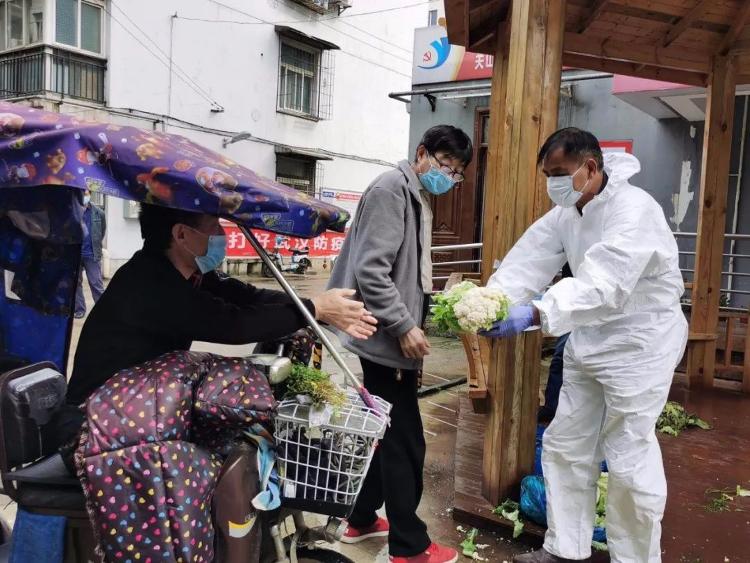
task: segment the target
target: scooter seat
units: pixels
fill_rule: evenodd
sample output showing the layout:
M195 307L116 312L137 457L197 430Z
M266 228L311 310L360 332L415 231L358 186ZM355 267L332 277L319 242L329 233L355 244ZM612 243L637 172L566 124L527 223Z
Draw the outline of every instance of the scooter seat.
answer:
M76 487L81 487L80 483L78 479L70 474L67 469L60 454L56 454L17 470L6 473L5 478L18 482L45 485L58 485Z
M80 484L76 487L62 487L58 485L40 485L25 483L19 483L17 491L18 505L35 512L56 511L65 511L68 517L86 517L86 512L85 506L86 502L84 494Z
M23 468L3 474L5 479L16 483L16 493L19 505L29 509L44 510L60 510L80 512L85 511L85 499L81 485L77 478L69 474L59 454L55 454L47 458Z

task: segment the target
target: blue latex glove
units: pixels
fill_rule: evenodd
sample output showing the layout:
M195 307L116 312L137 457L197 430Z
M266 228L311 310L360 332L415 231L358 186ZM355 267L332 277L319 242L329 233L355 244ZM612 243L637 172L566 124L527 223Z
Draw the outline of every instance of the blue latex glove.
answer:
M490 330L480 332L480 335L495 338L505 338L517 335L519 333L524 331L534 325L534 307L529 305L515 306L510 308L508 317L502 321L497 321Z

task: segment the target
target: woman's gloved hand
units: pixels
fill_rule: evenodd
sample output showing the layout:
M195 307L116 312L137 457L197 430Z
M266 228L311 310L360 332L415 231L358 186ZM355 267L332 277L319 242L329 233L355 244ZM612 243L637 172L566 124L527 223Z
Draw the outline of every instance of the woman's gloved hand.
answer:
M510 308L508 317L504 320L496 322L490 330L479 332L481 336L496 338L505 338L510 337L522 332L538 323L538 312L535 307L528 305L516 306Z

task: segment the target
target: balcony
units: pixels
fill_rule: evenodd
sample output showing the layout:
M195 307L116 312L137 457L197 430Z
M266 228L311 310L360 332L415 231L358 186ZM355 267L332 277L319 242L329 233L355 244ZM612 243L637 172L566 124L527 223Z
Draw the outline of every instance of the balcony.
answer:
M0 99L14 99L48 95L74 98L100 104L105 104L105 90L104 85L107 63L104 59L45 45L42 45L0 54Z

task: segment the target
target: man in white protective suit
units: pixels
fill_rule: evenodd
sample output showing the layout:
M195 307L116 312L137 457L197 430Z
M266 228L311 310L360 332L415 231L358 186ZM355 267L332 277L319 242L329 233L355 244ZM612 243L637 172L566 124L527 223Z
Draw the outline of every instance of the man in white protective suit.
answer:
M679 302L685 289L678 264L678 248L659 204L643 190L630 184L629 179L640 171L639 161L630 153L603 154L593 134L571 127L554 132L539 151L539 161L547 178L548 194L556 206L528 229L503 260L487 285L502 289L513 303L508 317L484 334L496 338L508 337L540 325L546 333L557 336L571 332L564 354L564 378L556 416L544 435L542 462L546 488L548 529L543 549L513 559L525 563L549 563L590 558L597 483L602 456L608 461L609 481L606 527L611 560L616 563L651 563L661 561L660 535L667 490L660 449L655 434L655 423L665 404L675 368L685 349L688 326ZM537 299L567 260L575 276L558 282Z

